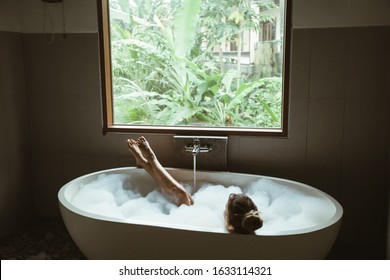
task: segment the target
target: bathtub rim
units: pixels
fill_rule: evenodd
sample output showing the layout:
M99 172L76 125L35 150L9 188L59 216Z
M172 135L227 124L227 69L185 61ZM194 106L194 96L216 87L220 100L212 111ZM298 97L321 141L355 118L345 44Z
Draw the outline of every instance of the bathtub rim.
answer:
M120 174L122 170L139 170L147 174L145 170L140 168L131 166L132 167L123 167L107 169L89 173L78 177L70 181L61 187L58 193L58 202L70 211L79 215L93 219L126 224L134 224L144 226L152 226L182 230L193 231L198 231L222 234L231 234L225 230L224 231L216 230L215 231L201 227L193 226L183 226L176 224L161 223L148 221L149 222L142 222L138 220L124 220L119 218L100 215L85 211L74 206L66 197L66 191L75 182L84 178L95 176L106 173L116 174ZM276 177L236 172L220 171L214 171L198 170L199 173L215 174L219 173L232 175L243 176L255 179L265 178L267 179L290 183L311 191L317 192L332 203L335 208L335 213L330 219L320 224L308 227L290 230L270 231L265 231L257 234L257 236L279 236L303 234L307 234L311 232L318 231L336 224L341 224L343 213L343 209L340 203L334 198L328 194L314 187L297 181ZM181 171L192 172L190 169L167 167L169 168L164 168L169 172Z

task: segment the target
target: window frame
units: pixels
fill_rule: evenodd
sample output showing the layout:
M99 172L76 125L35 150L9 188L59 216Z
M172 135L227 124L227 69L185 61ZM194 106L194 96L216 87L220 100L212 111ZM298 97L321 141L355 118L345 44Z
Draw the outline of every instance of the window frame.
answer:
M98 27L99 45L100 63L102 106L102 131L104 135L108 133L156 133L184 135L225 135L258 136L281 137L288 137L289 101L290 82L291 44L292 22L291 23L292 14L291 10L292 0L285 0L284 15L285 24L284 28L283 55L283 72L281 112L282 112L281 121L281 128L275 128L221 127L199 126L180 126L146 125L120 125L114 124L113 92L112 87L111 48L110 40L111 36L110 31L109 5L108 0L97 0L98 16Z

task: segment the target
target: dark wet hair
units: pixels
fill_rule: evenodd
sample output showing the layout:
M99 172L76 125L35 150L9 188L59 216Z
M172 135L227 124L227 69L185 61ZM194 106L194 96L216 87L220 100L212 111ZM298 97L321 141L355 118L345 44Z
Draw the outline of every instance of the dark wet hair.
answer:
M225 216L226 227L229 232L248 234L254 234L255 230L262 228L263 222L257 207L254 203L251 198L244 194L231 194L226 205Z

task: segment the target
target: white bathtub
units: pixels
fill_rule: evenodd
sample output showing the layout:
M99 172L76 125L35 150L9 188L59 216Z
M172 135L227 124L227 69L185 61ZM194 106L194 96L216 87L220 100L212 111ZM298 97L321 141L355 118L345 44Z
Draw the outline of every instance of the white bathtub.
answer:
M248 235L201 231L197 229L174 228L169 225L159 224L131 223L118 219L89 213L78 208L71 204L72 197L77 193L81 186L97 179L100 174L128 174L132 176L132 180L138 180L153 183L149 176L144 170L133 167L126 167L95 172L75 179L62 187L58 195L61 214L67 229L76 244L86 257L90 259L249 259L324 259L332 247L338 234L343 213L342 207L336 200L319 190L304 184L284 179L238 173L197 171L197 180L221 184L225 186L234 185L243 186L263 178L267 178L288 187L311 196L324 198L326 207L323 211L329 211L330 218L320 224L304 228L263 233L255 235ZM193 177L193 170L167 168L168 172L180 182L191 181Z

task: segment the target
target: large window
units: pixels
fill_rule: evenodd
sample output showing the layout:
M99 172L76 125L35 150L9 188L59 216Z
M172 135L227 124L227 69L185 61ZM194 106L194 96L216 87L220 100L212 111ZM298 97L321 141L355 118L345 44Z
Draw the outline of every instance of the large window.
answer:
M154 132L212 134L264 134L285 136L287 132L289 39L290 34L289 13L289 0L99 0L99 5L101 62L103 91L104 131Z

